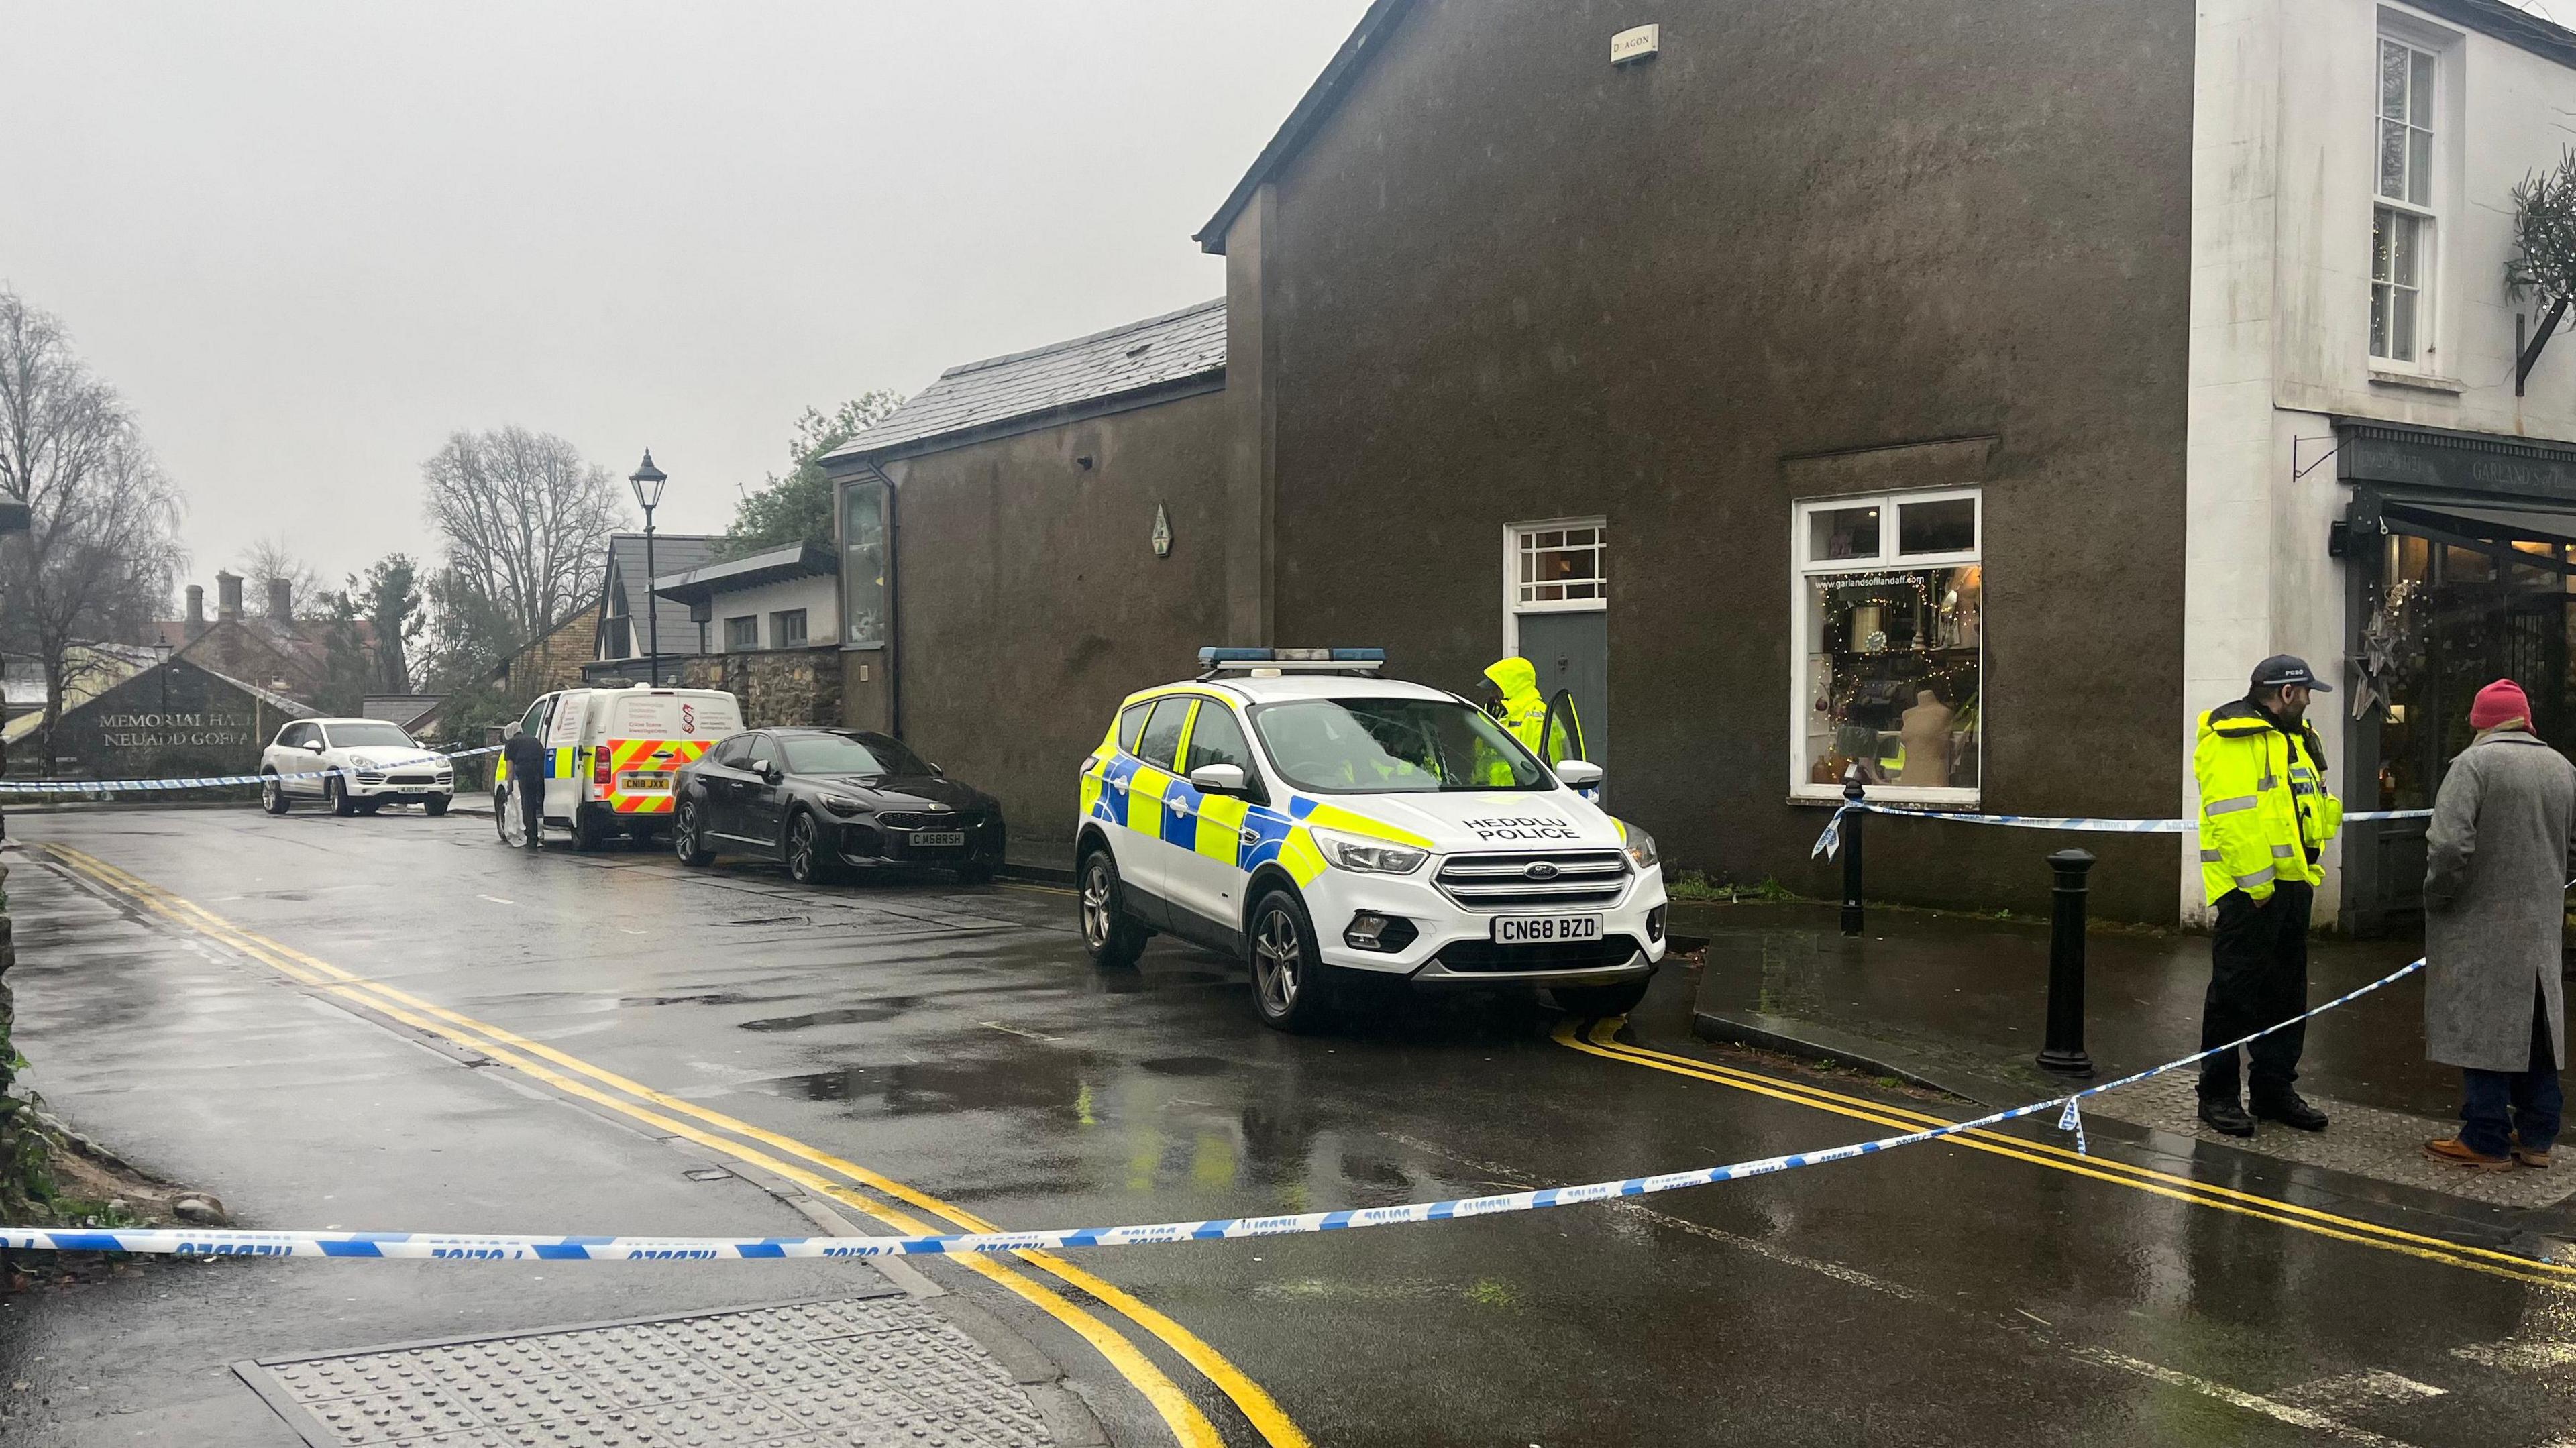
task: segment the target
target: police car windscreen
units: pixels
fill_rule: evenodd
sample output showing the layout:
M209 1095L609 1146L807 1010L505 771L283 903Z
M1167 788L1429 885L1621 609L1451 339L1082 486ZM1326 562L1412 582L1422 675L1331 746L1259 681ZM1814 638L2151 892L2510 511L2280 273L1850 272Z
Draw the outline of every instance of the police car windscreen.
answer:
M895 739L880 735L831 735L791 736L782 740L788 773L822 775L841 774L856 775L927 776L931 768Z
M334 748L417 748L416 742L400 728L390 722L362 721L350 723L336 723L325 726L329 744Z
M1252 711L1252 721L1276 768L1295 787L1321 793L1388 793L1545 789L1551 781L1534 759L1482 712L1454 701L1392 698L1288 701L1260 706Z

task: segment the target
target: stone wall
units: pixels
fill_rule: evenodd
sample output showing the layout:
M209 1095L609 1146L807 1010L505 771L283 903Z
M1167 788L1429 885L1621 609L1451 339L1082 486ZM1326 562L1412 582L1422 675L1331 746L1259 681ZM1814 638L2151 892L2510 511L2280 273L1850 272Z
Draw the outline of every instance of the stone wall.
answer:
M679 687L723 690L735 694L741 705L746 725L753 727L786 726L836 726L841 723L842 677L838 647L826 644L807 648L686 656L677 661Z
M583 686L582 668L596 655L597 609L593 606L566 617L547 634L512 657L507 666L506 696L522 707L545 693Z

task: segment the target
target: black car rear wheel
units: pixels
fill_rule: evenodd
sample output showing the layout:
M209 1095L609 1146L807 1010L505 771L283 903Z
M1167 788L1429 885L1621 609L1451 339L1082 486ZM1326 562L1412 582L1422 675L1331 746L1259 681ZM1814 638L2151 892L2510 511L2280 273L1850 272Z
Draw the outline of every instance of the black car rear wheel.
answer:
M693 866L706 866L714 861L716 853L705 844L702 828L702 808L698 801L684 798L674 812L673 843L676 856L682 863Z

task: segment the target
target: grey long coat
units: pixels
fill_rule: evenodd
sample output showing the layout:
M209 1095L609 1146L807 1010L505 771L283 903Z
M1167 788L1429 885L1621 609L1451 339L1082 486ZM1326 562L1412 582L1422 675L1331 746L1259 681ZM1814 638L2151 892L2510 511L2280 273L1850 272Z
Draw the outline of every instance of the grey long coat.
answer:
M2430 1060L2460 1067L2516 1073L2530 1066L2535 987L2544 998L2557 1065L2566 1060L2561 983L2562 937L2571 825L2576 825L2576 766L2528 732L2498 731L2476 741L2454 760L2440 787L2428 838L2426 1039Z

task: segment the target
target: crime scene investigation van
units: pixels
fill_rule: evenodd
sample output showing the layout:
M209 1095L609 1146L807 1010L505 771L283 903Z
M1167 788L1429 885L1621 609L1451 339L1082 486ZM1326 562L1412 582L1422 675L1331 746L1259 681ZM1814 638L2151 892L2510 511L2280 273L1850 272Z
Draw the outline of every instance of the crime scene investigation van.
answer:
M532 704L519 724L546 746L544 825L570 829L577 849L600 849L617 832L643 842L668 833L678 770L744 725L736 696L724 691L656 688L638 683L629 687L573 689L545 695ZM507 763L495 769L494 798L497 820L509 812Z

